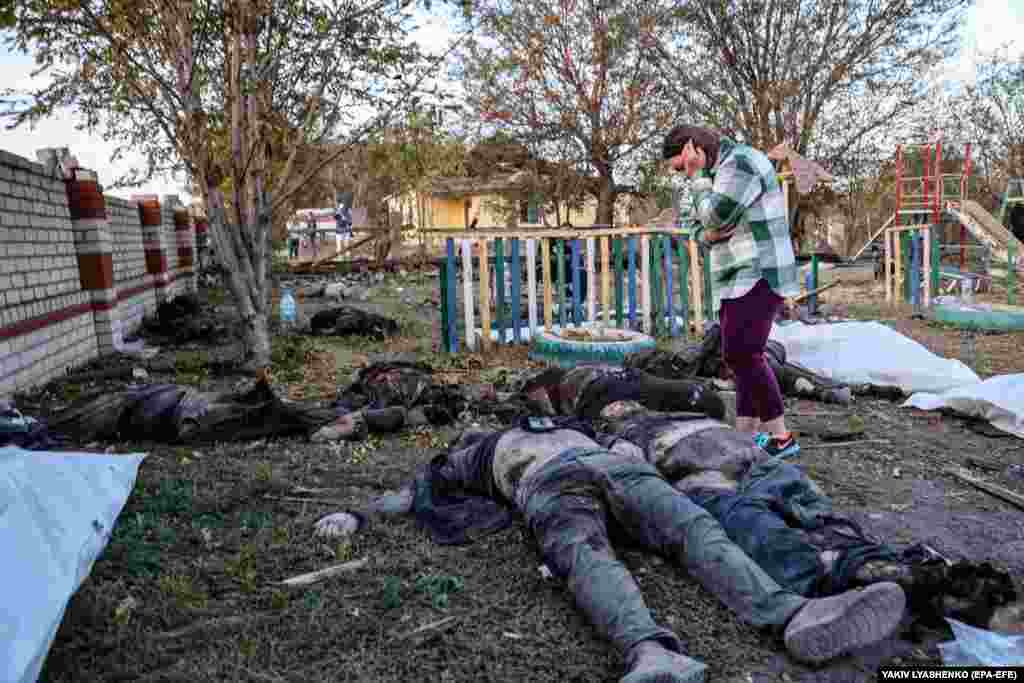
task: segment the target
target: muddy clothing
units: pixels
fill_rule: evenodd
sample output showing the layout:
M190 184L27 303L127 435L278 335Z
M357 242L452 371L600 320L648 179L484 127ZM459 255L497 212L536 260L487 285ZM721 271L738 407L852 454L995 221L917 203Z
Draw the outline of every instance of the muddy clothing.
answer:
M733 374L723 359L721 329L717 324L708 329L701 343L691 345L677 352L658 350L645 351L630 355L625 362L626 367L636 369L663 379L728 378ZM784 347L774 340L767 340L763 356L784 395L803 397L828 403L848 404L852 396L848 386L816 374L798 364L788 361Z
M624 441L616 450L606 450L578 431L561 429L538 433L516 428L490 438L480 435L466 439L436 467L436 488L509 498L524 516L551 571L566 580L575 600L598 630L624 652L642 640L656 640L678 652L682 647L674 633L655 623L631 574L615 555L609 540L609 525L615 525L641 546L659 553L684 568L749 623L760 626L783 626L807 599L783 589L733 543L712 516L670 486L654 467L643 461L638 450Z
M612 427L612 435L600 439L608 445L625 439L640 447L651 464L721 523L727 534L771 576L783 586L806 597L837 594L851 587L857 570L869 560L897 560L897 554L891 547L868 540L854 523L835 514L830 501L799 467L769 456L753 444L749 436L711 419L683 420L657 415L624 419ZM822 553L834 550L837 559L827 567L822 561Z
M170 442L202 442L251 440L266 437L306 434L334 418L334 412L311 404L284 402L277 397L266 383L260 382L244 393L222 393L200 392L186 385L164 384L133 386L121 391L83 400L50 419L51 430L84 442L94 440L136 440Z
M602 365L588 365L567 370L555 368L544 371L524 384L522 394L531 410L542 415L568 415L589 419L599 418L606 407L621 401L635 401L652 410L667 412L686 412L703 413L721 419L725 413L724 404L715 391L699 382L682 380L666 380L638 370Z
M460 413L467 408L467 403L459 387L435 382L432 369L425 365L401 362L377 362L360 370L354 382L340 393L334 405L338 410L353 411L366 408L379 409L392 407L421 408L432 425L444 425L455 421Z

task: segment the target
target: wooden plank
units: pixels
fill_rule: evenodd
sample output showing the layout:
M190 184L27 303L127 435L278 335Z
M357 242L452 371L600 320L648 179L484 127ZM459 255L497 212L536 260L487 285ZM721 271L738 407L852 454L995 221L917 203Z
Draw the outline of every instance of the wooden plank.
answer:
M452 353L457 351L454 320L455 314L454 280L455 268L454 240L446 239L446 253L445 266L438 275L441 282L442 326L442 351Z
M529 238L526 242L526 253L528 314L529 340L532 340L538 328L536 278L536 256L537 240Z
M640 293L641 301L640 306L642 313L641 327L644 333L650 334L652 321L650 278L650 244L648 235L640 235L639 253L638 257L641 269L640 282Z
M546 331L550 331L553 326L553 304L551 275L551 260L549 244L550 240L546 238L540 239L540 259L542 268L543 302L544 326Z
M572 285L572 312L574 325L578 327L582 324L582 313L581 298L580 294L582 286L582 272L581 243L579 239L574 239L571 243L571 261L570 265L571 269Z
M944 472L965 483L1024 510L1024 496L997 485L974 478L961 469L950 467L946 467Z
M669 317L668 330L672 336L678 336L679 332L679 327L674 303L673 288L674 283L673 272L673 256L671 244L671 237L662 234L661 238L664 257L665 281L665 293L667 313Z
M521 343L521 275L520 252L520 240L516 238L512 238L510 242L511 300L510 302L513 331L513 339L514 343Z
M650 276L651 306L650 317L652 321L652 332L656 335L661 334L664 327L663 322L664 311L662 285L662 264L661 241L659 236L653 236L650 241L650 250L651 272Z
M491 312L490 303L491 299L490 286L490 274L488 248L486 239L479 240L480 284L480 309L482 349L489 350L491 346Z
M587 312L587 320L592 323L596 323L596 299L599 286L595 268L596 246L596 242L595 238L591 237L586 240Z
M624 288L623 245L623 238L619 237L613 238L613 256L615 272L615 295L616 301L615 326L622 329L624 316Z
M704 307L703 275L699 257L698 247L696 241L691 239L687 242L689 255L689 266L691 277L691 287L693 291L693 299L694 305L693 312L695 324L695 332L698 337L702 338L704 333L704 324L705 320Z
M565 246L563 240L559 239L555 243L555 254L557 273L556 292L555 292L558 304L559 320L560 327L564 330L566 324L565 301Z
M494 241L495 249L495 305L498 343L504 343L506 336L506 282L505 273L504 240L497 237Z
M885 302L887 306L891 306L893 302L893 284L892 269L894 264L892 250L892 235L886 229L883 234L884 252L884 275L885 297Z
M474 314L473 276L472 257L473 243L469 240L463 240L461 244L463 276L463 299L466 348L474 351L476 345Z
M932 264L931 258L932 252L930 247L931 243L931 231L929 227L924 227L921 232L922 234L920 248L922 252L923 274L922 280L923 290L923 307L930 308L931 294Z
M601 264L601 284L602 316L603 322L606 327L610 327L612 314L611 307L611 278L609 244L610 237L605 236L600 238Z
M637 238L634 236L630 236L627 243L628 257L628 317L631 328L635 325L637 313L637 274L636 270L637 266L636 262L637 256Z
M689 255L686 245L689 240L685 240L681 238L677 244L677 253L679 261L680 308L683 327L683 334L689 336L690 306L689 281L690 274L689 261Z

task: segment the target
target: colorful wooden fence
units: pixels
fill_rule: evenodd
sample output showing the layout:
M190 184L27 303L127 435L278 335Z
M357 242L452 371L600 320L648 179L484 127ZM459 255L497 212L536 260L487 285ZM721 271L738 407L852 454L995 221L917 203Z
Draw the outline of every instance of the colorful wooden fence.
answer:
M698 335L703 335L705 320L712 318L707 293L707 263L699 267L698 248L686 229L633 227L589 229L434 229L430 232L446 237L445 259L440 274L443 349L449 352L489 347L493 343L525 343L543 331L590 325L638 329L650 334L680 335L692 326Z

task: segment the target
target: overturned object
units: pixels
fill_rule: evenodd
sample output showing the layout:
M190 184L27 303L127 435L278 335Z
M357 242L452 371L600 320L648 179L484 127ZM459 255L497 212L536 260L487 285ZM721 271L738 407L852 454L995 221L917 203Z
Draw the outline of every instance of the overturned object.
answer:
M398 323L392 319L349 306L342 306L315 313L311 320L311 330L313 335L325 335L344 336L357 335L381 338L398 333Z

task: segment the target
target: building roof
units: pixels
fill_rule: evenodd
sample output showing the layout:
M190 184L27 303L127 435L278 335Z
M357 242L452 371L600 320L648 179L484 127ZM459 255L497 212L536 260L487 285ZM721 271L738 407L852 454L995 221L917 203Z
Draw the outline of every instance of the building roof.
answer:
M783 170L791 171L794 175L797 192L802 195L810 192L820 182L831 182L835 178L816 162L809 160L792 150L785 142L778 145L768 153L768 157L773 160L781 160L785 162L784 166L789 166Z
M528 189L531 183L532 174L524 169L513 172L496 174L485 177L455 177L439 178L432 183L429 189L430 193L436 196L460 196L522 191Z

